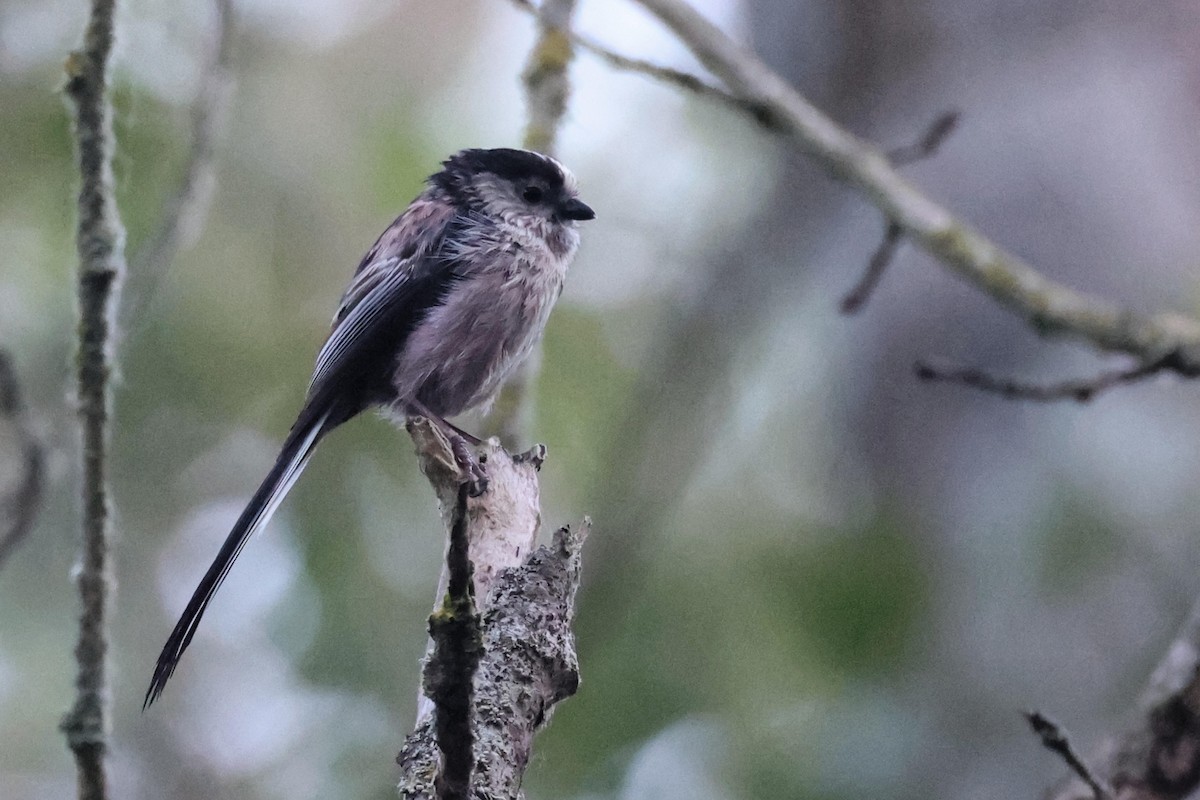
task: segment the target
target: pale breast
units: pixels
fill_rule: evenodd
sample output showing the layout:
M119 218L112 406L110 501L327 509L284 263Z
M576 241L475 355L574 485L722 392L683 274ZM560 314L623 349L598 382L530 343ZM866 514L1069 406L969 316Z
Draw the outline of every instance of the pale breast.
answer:
M394 381L399 404L413 397L441 416L453 416L490 402L506 378L527 357L541 335L554 304L560 294L573 245L560 250L541 239L530 240L525 231L507 231L479 247L470 257L471 268L447 295L443 304L433 309L412 334L399 356Z

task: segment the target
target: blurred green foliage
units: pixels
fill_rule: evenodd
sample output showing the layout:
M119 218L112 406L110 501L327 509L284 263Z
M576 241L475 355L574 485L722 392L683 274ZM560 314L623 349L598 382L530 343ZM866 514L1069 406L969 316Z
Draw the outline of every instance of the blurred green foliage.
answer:
M1094 580L1098 570L1102 570L1120 555L1121 540L1111 520L1103 517L1095 507L1070 489L1064 487L1059 505L1050 510L1045 521L1039 529L1042 539L1038 552L1040 556L1037 571L1039 589L1050 596L1064 596L1080 590L1089 581Z

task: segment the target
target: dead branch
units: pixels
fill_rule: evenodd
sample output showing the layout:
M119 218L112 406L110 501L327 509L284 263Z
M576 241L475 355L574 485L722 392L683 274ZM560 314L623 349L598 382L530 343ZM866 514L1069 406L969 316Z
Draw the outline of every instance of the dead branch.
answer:
M590 524L558 530L550 547L534 549L540 517L537 471L546 452L540 446L522 456L510 457L494 438L485 444L481 459L488 472L489 490L477 499L461 494L462 478L445 437L424 419L408 420L421 467L437 494L451 541L438 595L454 605L451 616L464 623L475 613L466 609L463 599L473 596L482 615L476 635L483 637L472 686L464 686L467 670L457 670L454 678L438 664L431 669L442 676L430 682L430 665L426 669L426 692L434 697L420 709L416 728L407 738L397 760L402 769L399 792L403 798L468 797L518 798L534 735L548 721L554 705L574 693L580 680L571 627L579 578L581 548ZM435 642L429 661L435 663L446 609L442 604L430 620ZM450 717L461 723L446 737L436 732ZM469 725L462 727L461 699L468 699ZM465 752L471 755L467 766L460 763ZM470 631L463 640L470 651ZM471 565L464 564L469 547Z

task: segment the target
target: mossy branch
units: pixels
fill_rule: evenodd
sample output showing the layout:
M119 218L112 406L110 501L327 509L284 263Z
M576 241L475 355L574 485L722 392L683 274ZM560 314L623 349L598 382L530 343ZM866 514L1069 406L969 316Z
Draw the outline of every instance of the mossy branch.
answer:
M425 664L423 684L425 693L435 703L434 722L436 740L441 756L441 765L435 783L439 800L465 800L470 794L470 784L474 761L473 753L474 739L471 723L473 684L482 650L479 615L474 604L471 563L469 557L467 505L470 485L464 481L459 486L452 514L446 560L448 588L441 605L429 618L429 632L434 648Z
M575 53L570 28L577 0L545 0L537 11L539 33L522 74L526 97L528 119L523 144L525 148L554 156L559 127L566 113L570 90L568 69Z
M539 33L522 75L528 112L528 120L522 144L524 148L554 156L558 132L567 109L570 90L568 71L574 52L570 29L577 0L545 0L536 13L539 21ZM522 441L529 429L533 410L533 385L540 367L540 347L536 350L508 381L497 399L492 418L502 440L511 444Z
M114 310L125 271L124 232L114 196L112 109L108 89L114 30L115 0L93 0L81 48L71 53L66 63L66 95L74 107L76 148L81 180L78 201L77 247L79 260L78 303L77 400L81 426L82 490L82 542L77 584L82 606L78 639L75 651L77 661L76 700L61 724L77 764L79 798L83 800L103 800L107 795L105 764L108 722L107 635L107 605L111 590L109 563L109 503L106 481L108 426L110 413Z

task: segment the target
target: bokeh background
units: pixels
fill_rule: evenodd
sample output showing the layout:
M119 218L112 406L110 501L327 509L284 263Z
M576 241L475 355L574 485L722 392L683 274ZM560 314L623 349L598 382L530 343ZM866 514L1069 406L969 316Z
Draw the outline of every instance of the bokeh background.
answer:
M884 229L877 212L732 112L579 56L560 150L597 212L547 334L530 438L550 446L542 490L547 527L593 515L577 628L584 683L540 737L526 783L530 798L1032 798L1063 771L1030 737L1017 711L1036 706L1066 723L1084 750L1117 728L1198 591L1199 389L1166 377L1079 405L1029 405L913 379L911 362L929 355L1031 378L1082 376L1115 363L1074 344L1044 341L911 247L903 249L873 301L854 319L836 313ZM443 546L433 500L403 435L371 416L329 438L273 523L243 554L162 702L143 715L140 699L162 640L293 418L336 299L359 256L445 155L461 147L519 144L525 114L518 77L534 37L531 21L502 0L239 0L231 101L216 152L208 218L168 270L131 274L124 301L114 442L117 595L113 625L113 795L126 798L390 798L396 752L414 717L418 665ZM960 108L964 121L938 156L909 170L930 193L1054 278L1140 309L1196 310L1200 237L1200 8L1191 0L1128 3L1091 0L706 0L698 4L847 127L887 146L908 143L942 110ZM11 350L51 452L47 505L30 539L0 573L0 796L13 800L71 796L74 770L56 725L71 696L77 503L71 386L74 165L60 85L62 61L83 28L82 2L5 0L0 5L0 344ZM116 80L119 194L134 254L157 223L189 151L189 110L213 35L213 9L204 1L133 0L121 6ZM698 70L681 47L631 2L582 0L579 26L624 52ZM11 449L0 449L1 478L12 478Z

